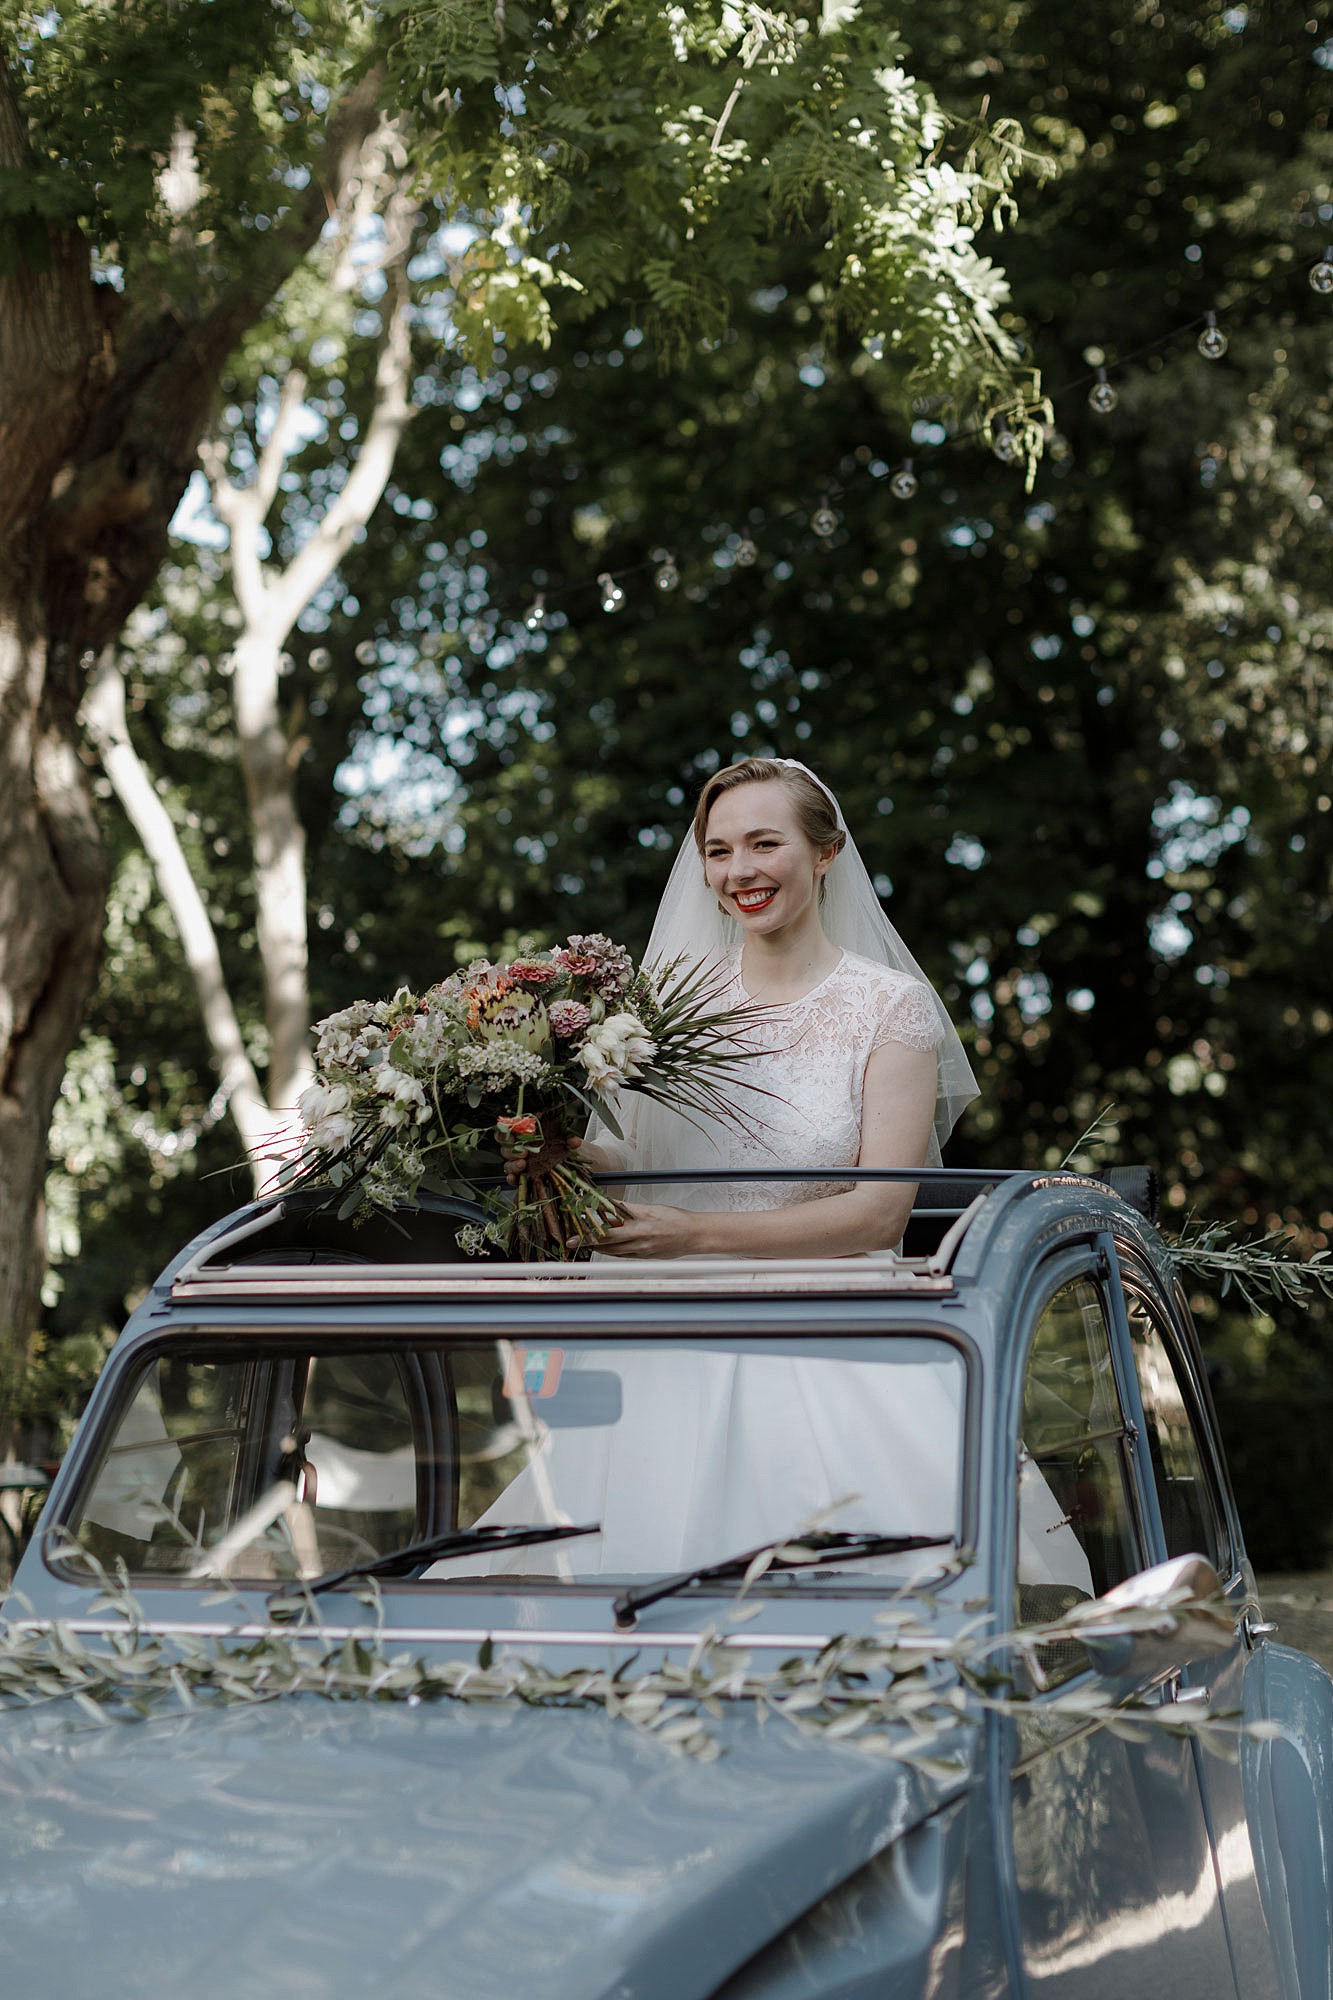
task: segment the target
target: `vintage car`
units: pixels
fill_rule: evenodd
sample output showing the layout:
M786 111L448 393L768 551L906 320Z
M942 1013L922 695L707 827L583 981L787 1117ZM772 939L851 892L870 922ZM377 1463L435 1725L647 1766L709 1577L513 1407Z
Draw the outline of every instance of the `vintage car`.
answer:
M902 1257L516 1266L457 1258L458 1202L350 1230L306 1195L252 1206L203 1235L170 1266L130 1320L101 1378L5 1605L10 1649L117 1654L117 1700L5 1701L0 1719L0 1985L28 2000L395 1996L395 2000L999 2000L1010 1997L1328 2000L1333 1978L1333 1679L1275 1639L1256 1596L1187 1307L1140 1180L1018 1173L924 1175ZM756 1675L816 1673L832 1642L903 1629L936 1642L930 1686L956 1721L938 1756L906 1720L897 1756L775 1714L752 1694ZM1157 1624L988 1655L1011 1699L978 1702L948 1666L961 1634L1018 1632L1106 1602L1147 1607ZM604 1693L735 1651L735 1684L715 1674L703 1719L711 1754L689 1754ZM277 1667L312 1628L328 1656L384 1663L366 1699L290 1691ZM518 1696L505 1701L404 1697L409 1661L514 1666ZM169 1662L233 1657L249 1698L228 1699L195 1671L134 1720L133 1683L145 1645ZM522 1675L599 1674L601 1700L524 1699ZM1155 1616L1185 1577L1226 1616ZM1201 1713L1234 1715L1227 1756L1188 1726ZM1099 1727L1093 1693L1121 1726Z

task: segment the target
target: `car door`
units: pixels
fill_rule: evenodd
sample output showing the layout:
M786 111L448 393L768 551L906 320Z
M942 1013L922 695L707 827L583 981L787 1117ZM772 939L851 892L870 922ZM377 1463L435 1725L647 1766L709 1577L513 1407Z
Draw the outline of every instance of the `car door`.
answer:
M1328 2000L1333 1991L1333 1953L1330 1949L1330 1888L1333 1883L1333 1683L1315 1661L1272 1643L1247 1574L1206 1391L1185 1320L1132 1245L1118 1245L1124 1301L1156 1511L1165 1554L1203 1553L1222 1576L1237 1623L1233 1647L1182 1674L1183 1692L1218 1710L1280 1723L1284 1741L1244 1740L1237 1759L1225 1759L1194 1746L1201 1786L1209 1813L1241 1993L1249 2000Z
M1058 1698L1068 1689L1099 1682L1083 1648L1067 1641L1043 1654L1048 1689L1008 1731L1014 1946L1026 1992L1073 2000L1118 2000L1135 1988L1179 2000L1234 1995L1236 1988L1193 1743L1150 1728L1135 1742L1061 1712ZM1017 1328L1026 1356L1011 1417L1016 1500L1012 1566L1017 1624L1036 1624L1110 1588L1157 1559L1138 1472L1122 1318L1111 1310L1112 1261L1103 1247L1060 1253L1041 1268ZM1174 1699L1176 1686L1163 1675L1154 1683L1110 1683L1115 1695L1134 1693L1157 1705Z

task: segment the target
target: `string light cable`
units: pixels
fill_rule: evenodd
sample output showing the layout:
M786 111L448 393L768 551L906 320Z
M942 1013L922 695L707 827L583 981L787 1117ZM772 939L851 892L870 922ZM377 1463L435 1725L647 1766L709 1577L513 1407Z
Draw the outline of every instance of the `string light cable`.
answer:
M1119 393L1111 378L1170 346L1191 338L1202 359L1217 363L1229 353L1230 339L1220 323L1222 312L1216 305L1108 361L1098 347L1084 350L1089 368L1058 386L958 430L927 446L932 455L982 441L1002 464L1015 465L1030 461L1022 437L1032 426L1048 434L1053 428L1053 405L1083 390L1094 413L1106 417L1119 406ZM657 590L667 594L682 582L679 554L659 547L647 559L596 575L603 612L617 614L627 603L626 585L651 572ZM852 491L848 481L829 481L813 510L795 504L768 515L768 526L775 531L803 517L823 546L828 547L841 522L834 503ZM590 581L574 580L557 589L537 592L522 622L534 633L547 623L547 606L562 603L594 587ZM913 454L887 468L888 489L895 499L905 504L917 495L921 482ZM1310 289L1319 297L1333 296L1333 249L1330 245L1306 272ZM733 568L754 567L762 552L749 530L742 532L730 551ZM1228 292L1227 318L1235 325L1237 307L1272 285L1271 277ZM873 335L863 344L873 360Z

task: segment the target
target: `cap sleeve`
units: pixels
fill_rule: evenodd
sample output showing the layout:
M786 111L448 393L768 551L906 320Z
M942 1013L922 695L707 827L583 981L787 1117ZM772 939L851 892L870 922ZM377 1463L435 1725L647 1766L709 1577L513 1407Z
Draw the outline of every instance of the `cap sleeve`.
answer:
M871 1047L872 1051L894 1041L922 1051L937 1049L944 1039L944 1028L930 990L918 980L902 977L884 985L879 996L878 1019Z

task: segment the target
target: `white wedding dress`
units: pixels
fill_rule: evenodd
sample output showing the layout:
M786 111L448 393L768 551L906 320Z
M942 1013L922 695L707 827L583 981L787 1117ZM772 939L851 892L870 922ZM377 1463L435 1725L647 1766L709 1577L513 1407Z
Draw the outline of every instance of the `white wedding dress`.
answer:
M678 1163L714 1169L816 1168L854 1167L859 1160L865 1072L872 1052L892 1041L920 1050L937 1049L943 1035L929 989L911 976L844 950L832 972L797 1000L767 1009L745 1031L744 1042L763 1051L740 1068L741 1084L730 1093L735 1116L678 1140ZM848 1182L768 1182L759 1179L727 1185L722 1200L730 1210L756 1210L790 1205L837 1192ZM753 999L742 984L739 949L728 957L718 995L720 1003L748 1009ZM672 1186L643 1191L642 1198L687 1206L711 1205L717 1197L687 1184L679 1193Z
M529 1463L481 1518L481 1524L602 1523L597 1536L439 1564L428 1575L636 1576L684 1569L792 1535L808 1520L832 1508L825 1525L840 1530L947 1537L960 1531L964 1369L957 1354L940 1342L938 1357L860 1360L713 1351L663 1342L659 1351L590 1344L564 1357L564 1367L617 1372L624 1402L616 1424L545 1431ZM858 1163L864 1078L871 1052L893 1040L917 1049L937 1048L942 1033L930 990L909 975L844 950L835 968L802 998L767 1011L746 1038L763 1049L743 1071L757 1089L735 1093L742 1115L701 1132L683 1125L675 1161L703 1169L828 1168L828 1180L627 1187L629 1199L754 1211L838 1194L837 1169ZM1023 1580L1089 1582L1083 1556L1044 1485L1025 1475ZM737 950L724 968L720 999L748 1007ZM633 1144L618 1145L598 1131L597 1143L633 1176ZM871 1559L855 1570L904 1572L904 1559ZM540 1434L540 1405L527 1412Z
M790 1536L814 1515L828 1512L828 1527L893 1535L960 1534L964 1368L948 1344L866 1342L867 1360L786 1354L756 1339L753 1352L708 1351L699 1340L663 1340L635 1350L589 1343L567 1356L563 1365L619 1372L624 1405L616 1424L542 1430L539 1406L524 1413L539 1438L528 1464L481 1517L481 1524L602 1523L597 1536L442 1564L427 1575L631 1575L684 1569ZM828 976L796 1001L745 1015L743 1038L762 1051L740 1067L745 1083L726 1092L736 1114L701 1129L680 1114L629 1093L623 1100L625 1141L594 1124L588 1136L624 1175L628 1201L751 1211L833 1196L849 1185L836 1174L859 1161L865 1072L872 1051L891 1041L937 1052L937 1100L927 1163L939 1165L941 1146L978 1087L947 1010L886 916L833 795L805 766L797 765L832 804L845 842L821 884L820 925L841 956ZM666 967L684 960L716 966L720 1004L750 1010L755 999L742 985L740 927L721 912L689 833L674 861L644 962ZM1084 1582L1088 1567L1045 1482L1034 1497L1025 1472L1023 1580ZM633 1170L761 1170L766 1167L829 1170L816 1181L635 1184ZM829 1337L845 1332L830 1313Z

